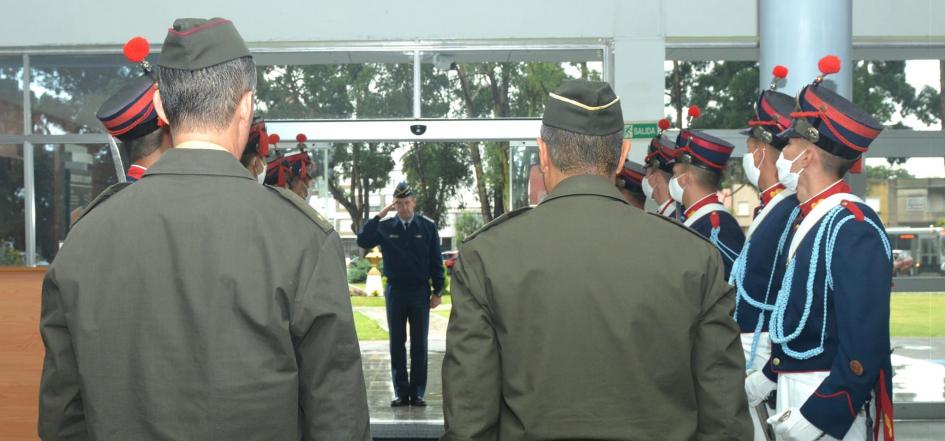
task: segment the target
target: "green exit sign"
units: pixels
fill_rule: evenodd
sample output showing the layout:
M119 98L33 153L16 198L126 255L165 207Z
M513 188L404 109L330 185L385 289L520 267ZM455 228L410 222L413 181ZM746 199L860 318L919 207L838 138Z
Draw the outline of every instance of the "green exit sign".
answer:
M624 133L624 139L637 139L652 138L658 136L659 130L657 123L645 122L633 123L625 124Z

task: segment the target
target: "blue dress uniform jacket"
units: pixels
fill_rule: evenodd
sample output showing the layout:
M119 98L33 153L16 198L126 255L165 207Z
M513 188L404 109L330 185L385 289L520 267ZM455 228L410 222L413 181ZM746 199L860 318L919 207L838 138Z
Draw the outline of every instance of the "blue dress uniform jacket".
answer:
M771 358L764 368L764 374L775 382L779 374L824 371L830 373L800 409L804 417L832 437L842 439L875 389L891 398L891 371L889 326L891 279L890 250L881 221L874 211L862 203L848 200L842 202L827 200L820 202L826 208L833 202L834 206L828 214L811 225L807 233L797 241L793 262L788 254L789 264L778 303L782 305L783 315L776 310L770 323L773 345ZM802 224L791 236L803 234L806 227ZM777 343L785 335L790 341ZM807 216L816 218L816 211Z
M401 292L420 292L416 289L426 287L424 298L428 297L431 281L433 293L441 293L444 288L445 280L439 237L437 227L433 221L420 215L415 215L406 230L397 216L382 221L376 217L367 221L358 235L357 242L360 247L367 249L380 245L383 256L384 272L390 286L392 299L396 299Z
M784 192L773 199L761 210L749 229L745 242L730 281L736 288L738 295L736 299L735 318L738 323L742 333L767 332L770 313L759 308L757 304L772 305L780 288L784 273L786 257L790 243L787 239L790 234L789 219L799 203L794 193Z
M722 207L711 211L711 204L697 210L686 220L685 225L709 240L721 253L724 266L724 276L727 281L730 276L733 263L741 252L745 240L745 236L735 218Z

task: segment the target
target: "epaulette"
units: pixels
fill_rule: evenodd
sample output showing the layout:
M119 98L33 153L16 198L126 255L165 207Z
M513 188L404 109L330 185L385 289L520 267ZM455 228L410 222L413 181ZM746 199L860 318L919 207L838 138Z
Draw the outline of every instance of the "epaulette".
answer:
M264 186L273 191L297 208L318 226L322 230L326 233L333 231L333 226L323 217L300 197L290 190L285 188L267 185Z
M471 240L483 232L492 228L506 221L530 210L534 207L531 206L526 206L507 212L485 225L464 239L463 244Z
M86 206L82 211L80 215L72 225L73 226L76 224L96 207L125 188L132 184L131 182L126 182L122 183L117 183L110 186L103 191Z
M436 222L434 220L424 215L420 215L421 218L424 219L432 224L434 224L435 226Z
M852 201L848 200L843 200L840 205L852 213L856 222L863 222L865 219L864 213L856 203Z
M705 242L710 245L714 247L714 245L708 239L697 232L688 227L683 224L676 221L674 219L668 218L657 213L648 212L646 213L650 215L660 219L673 225L689 233Z

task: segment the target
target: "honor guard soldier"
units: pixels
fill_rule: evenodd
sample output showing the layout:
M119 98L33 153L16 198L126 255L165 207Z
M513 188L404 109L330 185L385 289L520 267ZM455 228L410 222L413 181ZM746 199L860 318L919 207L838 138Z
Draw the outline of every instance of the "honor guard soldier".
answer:
M890 246L883 225L875 212L851 191L843 179L883 129L874 118L821 83L825 75L839 71L840 59L829 55L820 61L821 76L798 93L792 126L781 135L790 138L777 163L780 180L803 201L792 213L788 230L785 274L773 308L769 325L773 354L763 370L750 375L745 384L750 402L757 402L772 390L777 389L777 413L769 419L779 440L873 440L881 426L888 440L893 438L889 322L892 260Z
M744 363L736 325L731 316L735 293L724 277L721 259L712 244L677 223L631 207L613 184L631 144L622 138L623 120L619 99L606 82L567 80L549 97L538 142L541 173L549 195L534 208L524 207L501 216L472 235L462 245L452 278L452 304L443 369L445 441L524 440L677 440L700 439L751 440L751 428L744 393L733 394L744 382Z
M370 249L380 245L383 257L384 273L387 278L386 299L387 314L390 333L391 371L396 397L391 403L391 407L412 406L427 406L424 397L427 379L427 344L430 309L439 306L445 283L445 277L437 225L430 219L414 213L416 202L413 192L406 183L401 182L395 189L394 201L373 218L367 221L358 234L357 242L360 247ZM410 371L408 376L406 361L407 322L410 326ZM386 214L396 209L396 216L385 220Z
M673 166L675 162L674 152L677 145L662 133L670 127L670 121L664 118L657 123L661 133L650 141L648 152L644 160L646 165L645 172L645 178L642 184L643 190L647 197L655 202L657 206L657 214L681 222L681 206L670 197L669 190L669 181L672 176Z
M366 390L348 290L341 238L328 223L291 192L260 186L238 160L246 145L252 120L256 70L250 52L230 20L177 19L165 38L160 58L160 88L154 95L155 110L169 125L175 145L133 185L114 185L93 201L76 223L45 277L42 295L41 331L46 351L40 391L39 434L41 439L188 440L370 440Z
M636 162L626 160L616 179L616 183L617 187L630 205L643 210L647 198L643 191L644 167Z
M734 148L732 144L699 130L684 129L679 136L680 146L675 152L676 158L673 177L670 181L669 188L671 197L685 207L684 224L709 240L720 251L725 267L725 277L728 281L732 265L741 251L745 238L740 226L735 219L723 206L717 196L725 167ZM698 115L698 111L690 111L690 115Z
M124 45L124 53L127 59L141 66L145 75L135 78L104 102L96 114L110 135L121 141L129 157L130 165L126 174L126 182L136 182L173 144L169 131L165 122L159 118L153 103L153 96L157 89L156 72L146 60L150 50L148 41L141 37L134 37Z
M260 184L264 184L267 172L267 159L270 155L271 147L278 143L279 139L278 135L274 134L268 134L265 122L262 118L257 116L251 125L247 144L240 158L240 162L247 168Z
M787 253L786 230L792 212L799 205L794 193L778 181L776 161L788 139L777 136L790 126L790 114L794 105L794 99L788 95L775 91L778 82L787 76L787 68L778 65L773 72L774 78L769 89L762 91L755 106L755 116L748 123L749 129L741 133L747 135L748 154L743 157L743 169L749 182L760 190L761 203L746 234L746 241L730 275L730 282L736 287L737 295L734 316L742 332L742 345L746 360L746 370L749 374L762 368L770 356L771 348L768 332L768 320L784 274L784 257ZM751 408L756 441L766 441L768 409ZM774 407L774 402L764 404Z
M298 134L297 139L301 152L278 157L268 163L264 184L289 189L304 200L308 199L310 185L315 172L315 165L308 153L304 151L306 138L303 134Z

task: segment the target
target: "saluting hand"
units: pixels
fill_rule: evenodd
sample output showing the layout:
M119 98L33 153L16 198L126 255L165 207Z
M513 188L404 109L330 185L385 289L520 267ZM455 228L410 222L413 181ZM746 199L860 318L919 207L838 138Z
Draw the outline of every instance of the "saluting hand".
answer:
M381 210L378 215L381 219L385 218L389 212L395 208L396 202L395 200L394 202L392 202Z

